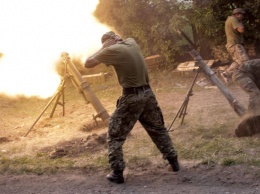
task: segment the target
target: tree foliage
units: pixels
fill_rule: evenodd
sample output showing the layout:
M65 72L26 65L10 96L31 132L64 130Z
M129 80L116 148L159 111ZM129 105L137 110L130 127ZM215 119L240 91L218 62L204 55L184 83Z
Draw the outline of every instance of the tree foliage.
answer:
M260 40L260 0L246 0L248 1L242 0L235 0L237 1L231 0L226 1L224 0L212 0L210 7L213 17L216 21L222 22L220 26L217 28L224 29L224 25L223 21L225 21L226 17L231 14L232 10L239 7L244 9L246 12L245 16L244 23L246 30L245 37L248 43L258 43L256 42ZM222 34L224 33L223 30L222 30Z
M188 6L184 3L178 3L177 0L99 0L99 3L94 13L95 17L101 22L109 26L122 36L123 38L132 37L137 40L146 56L156 54L160 54L164 56L169 63L173 62L177 55L183 54L183 46L188 43L175 30L182 29L200 48L201 54L208 52L210 47L215 44L225 44L224 22L231 13L234 8L241 7L245 9L247 13L245 20L245 25L247 30L246 39L249 43L256 43L260 38L259 12L260 4L260 0L252 0L248 1L238 0L193 0L193 6Z
M111 0L109 1L105 0L101 0L94 14L100 21L100 22L108 25L117 32L123 37L131 37L135 38L142 48L143 51L146 56L156 54L162 54L169 62L173 61L175 54L176 53L180 52L176 44L179 38L176 38L176 33L174 33L172 27L171 23L176 23L184 20L184 16L183 18L177 15L178 11L178 7L175 6L176 1L174 0L165 1L157 0Z

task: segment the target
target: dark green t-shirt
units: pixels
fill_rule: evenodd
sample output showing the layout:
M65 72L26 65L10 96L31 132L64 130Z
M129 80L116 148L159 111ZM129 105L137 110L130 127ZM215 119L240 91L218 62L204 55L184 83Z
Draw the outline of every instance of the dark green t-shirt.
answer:
M227 40L227 44L230 46L237 44L241 44L245 42L244 41L243 34L238 32L236 29L239 27L243 27L243 25L236 17L232 16L228 16L228 17L225 23L225 31Z
M118 79L120 85L125 88L136 87L143 86L149 84L149 79L147 70L144 59L139 47L133 38L129 38L119 43L117 43L103 50L98 54L94 58L100 62L106 64L107 66L112 65L116 72Z

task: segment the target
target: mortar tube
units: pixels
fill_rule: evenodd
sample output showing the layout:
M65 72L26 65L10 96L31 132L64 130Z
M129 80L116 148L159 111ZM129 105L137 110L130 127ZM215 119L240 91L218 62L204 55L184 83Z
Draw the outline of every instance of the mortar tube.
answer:
M67 69L68 71L74 79L74 80L79 87L83 94L86 98L92 105L96 111L97 112L97 116L101 118L103 121L108 122L108 120L110 117L106 110L91 89L90 86L82 76L75 66L71 61L68 53L64 52L61 55L63 62L67 65Z
M216 75L215 72L213 72L203 60L201 56L199 55L197 51L193 49L190 53L190 54L194 59L194 60L199 62L199 66L204 74L206 75L205 77L210 81L215 84L222 93L226 98L231 106L238 115L239 116L243 116L245 113L245 108L240 104L236 98L234 98L224 85L219 79Z

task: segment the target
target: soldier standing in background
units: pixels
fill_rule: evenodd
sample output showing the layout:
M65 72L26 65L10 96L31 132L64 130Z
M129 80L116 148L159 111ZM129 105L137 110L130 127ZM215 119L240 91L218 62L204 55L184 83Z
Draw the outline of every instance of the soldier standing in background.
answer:
M245 31L244 25L243 25L242 21L244 17L245 12L242 8L237 8L233 10L232 15L228 17L225 23L225 31L227 42L226 47L228 52L232 58L234 62L227 68L225 72L222 73L222 77L224 78L226 82L229 82L229 80L232 76L234 70L239 68L243 63L249 60L248 54L247 53L244 47L244 39L243 34Z
M168 160L171 166L173 171L179 171L179 165L176 152L173 146L172 141L165 127L162 113L155 96L149 84L149 77L144 59L139 47L133 38L129 38L122 40L120 36L111 31L104 34L101 39L103 45L101 49L91 56L86 59L85 66L86 68L90 68L102 63L113 66L117 75L119 83L122 87L122 96L118 99L116 109L110 119L108 131L108 154L110 166L113 171L107 175L107 179L112 182L119 183L124 183L123 170L125 169L125 165L122 148L127 136L138 120L140 122L160 151L163 155L163 158Z

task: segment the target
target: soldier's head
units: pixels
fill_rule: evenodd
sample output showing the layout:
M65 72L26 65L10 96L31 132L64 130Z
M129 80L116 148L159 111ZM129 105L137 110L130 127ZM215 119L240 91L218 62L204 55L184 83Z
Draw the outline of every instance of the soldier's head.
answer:
M237 18L242 20L244 17L245 11L241 8L237 8L233 10L232 14L234 17L238 17Z
M114 32L112 31L108 31L110 32L107 32L104 34L103 35L101 38L101 41L103 45L104 43L105 42L109 40L112 40L117 41L122 40L121 37Z

